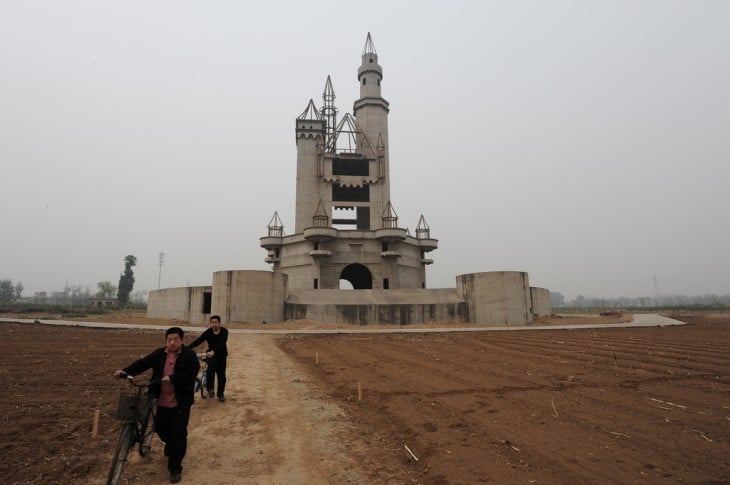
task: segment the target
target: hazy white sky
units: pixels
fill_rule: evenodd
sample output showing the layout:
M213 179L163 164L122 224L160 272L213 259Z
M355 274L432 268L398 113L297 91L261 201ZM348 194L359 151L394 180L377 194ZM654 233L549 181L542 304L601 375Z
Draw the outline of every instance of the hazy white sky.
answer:
M382 94L390 103L391 197L402 227L413 229L423 213L440 245L426 274L429 287L454 287L456 274L501 270L528 271L531 284L576 297L654 296L654 276L661 294L729 294L730 286L730 2L693 0L593 1L268 1L6 1L0 2L0 277L24 282L25 293L60 290L67 283L95 288L100 280L117 284L126 254L138 256L135 290L158 288L158 252L165 250L162 287L210 284L214 270L269 269L258 240L276 209L290 234L294 228L295 161L294 121L312 97L319 107L326 76L331 75L341 115L350 111L359 91L356 75L366 35L370 30L384 70Z

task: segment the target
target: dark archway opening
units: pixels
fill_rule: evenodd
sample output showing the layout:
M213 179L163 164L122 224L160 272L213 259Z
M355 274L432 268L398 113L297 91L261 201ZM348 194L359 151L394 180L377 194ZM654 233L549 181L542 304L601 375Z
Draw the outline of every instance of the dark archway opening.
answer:
M372 276L369 270L363 265L357 263L353 263L344 268L340 275L340 279L348 281L352 286L352 288L356 290L361 289L372 289Z

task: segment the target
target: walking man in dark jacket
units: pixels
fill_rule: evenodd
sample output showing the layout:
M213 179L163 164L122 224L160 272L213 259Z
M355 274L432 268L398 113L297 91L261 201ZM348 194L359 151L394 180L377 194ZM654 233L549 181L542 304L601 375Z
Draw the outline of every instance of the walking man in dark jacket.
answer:
M121 378L124 374L137 375L152 368L151 380L160 382L149 390L159 398L155 422L155 431L165 444L164 453L168 458L168 468L171 483L178 483L182 477L182 462L187 446L187 428L191 407L194 402L194 387L199 368L199 363L195 353L183 344L184 331L178 327L171 327L166 332L166 345L141 358L122 370L115 370L114 375Z
M226 371L228 330L221 326L221 321L219 315L214 315L210 317L210 327L203 332L200 336L190 343L190 348L194 348L203 342L207 343L206 359L207 363L207 391L210 398L214 397L214 388L216 377L218 382L217 387L217 395L220 402L225 402Z

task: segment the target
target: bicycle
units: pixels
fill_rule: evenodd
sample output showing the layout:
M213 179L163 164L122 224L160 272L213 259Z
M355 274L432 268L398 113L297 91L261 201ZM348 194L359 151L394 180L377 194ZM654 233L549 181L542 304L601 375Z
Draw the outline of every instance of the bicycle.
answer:
M196 382L194 392L200 391L202 399L206 399L208 396L208 392L206 387L207 381L207 362L206 353L200 353L196 354L198 358L203 364L201 367L201 372L200 377L196 377Z
M135 443L139 443L138 451L141 456L145 456L151 450L151 443L154 433L154 422L157 404L157 398L149 393L150 386L159 381L152 381L148 383L137 383L133 381L133 376L126 374L119 377L126 378L136 389L135 394L120 394L117 410L117 418L123 421L121 432L115 450L107 480L107 485L114 485L118 484L128 457L128 453ZM152 418L152 425L149 423Z

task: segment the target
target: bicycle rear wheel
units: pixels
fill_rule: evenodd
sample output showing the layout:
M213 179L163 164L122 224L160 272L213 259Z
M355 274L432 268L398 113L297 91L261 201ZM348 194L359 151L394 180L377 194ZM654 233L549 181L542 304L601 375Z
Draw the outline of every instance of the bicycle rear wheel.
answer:
M157 403L157 399L151 399L147 406L141 423L140 424L140 431L139 435L141 439L139 445L139 455L144 456L151 450L151 442L153 438L155 430L154 422Z
M119 437L108 476L107 485L117 485L121 476L128 457L128 453L134 441L135 435L134 423L128 422L124 426Z

